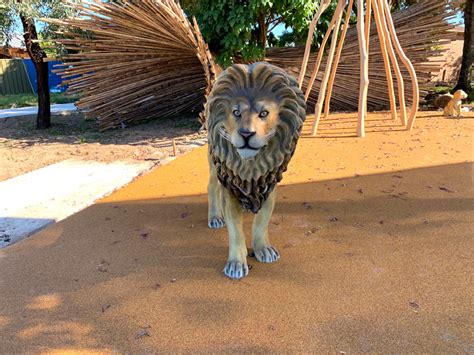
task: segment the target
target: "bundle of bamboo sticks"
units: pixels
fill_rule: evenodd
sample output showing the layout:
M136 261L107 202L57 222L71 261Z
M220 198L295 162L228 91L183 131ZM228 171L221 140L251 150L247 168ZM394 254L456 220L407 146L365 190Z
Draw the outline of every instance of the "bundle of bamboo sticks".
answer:
M102 130L127 125L133 122L175 115L187 111L202 112L203 104L219 71L202 37L197 23L188 19L175 0L153 0L109 2L98 0L66 0L67 4L79 11L79 15L71 20L41 19L60 26L60 33L68 37L56 40L71 52L64 59L64 66L57 71L62 77L70 93L80 93L82 97L77 104L88 117L97 118ZM444 0L427 0L392 15L399 39L407 55L414 64L421 87L427 89L431 73L439 71L443 61L435 58L441 54L441 45L448 43L455 37L449 30L454 27L447 22L451 14L446 13ZM335 79L331 109L347 111L357 110L358 96L359 51L357 45L357 30L351 27L347 33ZM384 67L375 25L372 25L370 40L370 65L368 106L371 110L388 108L389 104ZM305 48L288 47L268 50L266 60L284 69L298 77ZM310 108L316 103L325 61L324 60L308 100ZM304 92L310 77L310 73L306 73L303 85ZM314 65L316 54L310 56L310 67ZM411 88L408 84L406 91L409 100ZM204 122L204 117L200 113L200 121Z
M393 19L399 40L407 56L413 64L417 74L422 98L434 84L430 80L433 73L439 72L445 61L439 58L444 50L443 47L455 38L455 33L449 30L455 27L448 20L454 15L446 11L444 1L425 0L404 10L393 13ZM359 73L360 59L357 30L355 26L348 28L335 78L331 106L331 110L350 111L357 111L359 96ZM387 86L387 81L383 58L376 26L373 20L370 30L369 57L369 85L367 105L369 110L381 110L390 108ZM269 48L265 60L283 68L298 79L305 47ZM326 61L324 56L319 71L307 101L309 107L312 111L318 99L319 90L325 69ZM411 103L412 93L411 83L407 81L405 89L407 101ZM302 88L305 93L311 75L311 71L305 73ZM308 68L312 68L316 61L318 53L314 53L310 55ZM400 68L404 77L409 76L405 68ZM398 89L396 82L394 88Z
M195 21L191 23L183 12L178 3L172 0L147 0L131 2L104 2L97 0L79 3L68 0L66 3L80 11L76 18L64 20L48 19L43 20L60 25L60 32L69 38L56 40L72 53L67 55L63 67L57 70L67 85L69 93L81 93L82 97L77 104L89 117L97 118L102 130L123 126L129 123L154 118L170 116L185 111L202 111L204 101L211 88L217 69Z

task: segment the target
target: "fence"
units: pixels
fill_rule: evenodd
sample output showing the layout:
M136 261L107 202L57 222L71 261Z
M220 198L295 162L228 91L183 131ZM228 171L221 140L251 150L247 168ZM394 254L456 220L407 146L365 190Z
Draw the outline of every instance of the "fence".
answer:
M0 95L31 94L37 92L37 80L34 65L30 59L0 59ZM61 86L61 80L59 76L52 72L54 66L60 63L59 61L48 61L48 76L50 91L53 92L63 92L66 88Z
M0 94L3 95L26 94L30 94L34 93L33 87L29 79L25 65L22 59L0 59Z

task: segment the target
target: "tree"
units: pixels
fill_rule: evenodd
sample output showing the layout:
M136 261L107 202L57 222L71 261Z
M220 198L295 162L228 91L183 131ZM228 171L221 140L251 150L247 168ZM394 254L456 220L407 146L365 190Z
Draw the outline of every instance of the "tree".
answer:
M473 57L472 48L474 45L473 19L472 16L474 4L474 0L467 0L464 6L464 40L462 62L458 80L457 84L454 89L455 90L461 89L468 93L473 90L470 81L470 76L472 68L473 61Z
M248 0L240 1L218 0L182 0L181 4L188 14L196 17L202 33L212 52L216 53L218 61L222 66L227 66L234 62L255 60L263 57L266 45L283 45L291 43L299 44L305 40L310 22L320 1L296 0ZM332 16L337 0L333 0L331 6L325 13L318 28L316 43L326 30ZM287 30L281 42L272 32L279 25L284 25Z
M390 3L392 12L393 11L395 11L407 8L409 6L415 4L419 2L419 0L392 0Z
M45 60L47 56L46 53L39 44L40 37L35 24L34 18L45 17L66 17L72 12L59 0L29 0L24 2L20 0L9 0L0 4L0 41L4 42L8 45L13 33L18 25L18 20L20 20L24 40L27 51L34 65L37 78L38 110L36 129L42 129L47 128L51 125L50 110L50 102L48 76L48 64ZM41 34L49 33L50 29L49 25L43 25Z

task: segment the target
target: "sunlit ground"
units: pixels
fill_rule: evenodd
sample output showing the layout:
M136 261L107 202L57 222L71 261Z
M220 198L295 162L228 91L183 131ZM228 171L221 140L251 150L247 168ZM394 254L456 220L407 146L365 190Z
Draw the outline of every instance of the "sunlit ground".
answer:
M470 327L472 311L472 288L471 284L473 239L473 116L462 119L445 119L438 113L422 112L412 132L403 131L387 114L369 114L366 138L355 138L355 115L335 115L321 121L319 134L327 138L302 137L278 193L277 205L269 227L270 238L283 257L277 264L261 264L249 257L250 275L242 281L227 280L222 273L227 251L225 230L210 231L206 226L207 148L203 147L151 172L97 204L35 235L0 252L1 281L0 286L0 347L5 353L82 351L143 353L149 351L176 352L384 352L456 353L472 351ZM246 231L249 239L251 216L245 215Z

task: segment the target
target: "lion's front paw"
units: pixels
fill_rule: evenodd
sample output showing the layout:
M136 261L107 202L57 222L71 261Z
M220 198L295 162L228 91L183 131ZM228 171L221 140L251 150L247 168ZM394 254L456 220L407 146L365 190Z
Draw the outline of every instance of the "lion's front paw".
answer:
M222 228L225 226L225 222L223 218L217 217L211 217L213 218L209 218L208 225L209 228L213 229L217 229Z
M242 263L237 261L228 261L223 270L224 274L230 278L235 279L239 279L248 275L249 271L249 270L248 266L246 262Z
M275 248L271 246L267 246L269 247L265 247L258 249L254 249L254 254L256 259L260 262L269 263L276 262L280 257L280 255L276 248Z

